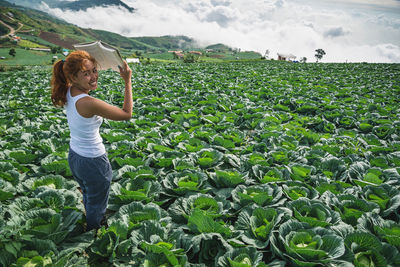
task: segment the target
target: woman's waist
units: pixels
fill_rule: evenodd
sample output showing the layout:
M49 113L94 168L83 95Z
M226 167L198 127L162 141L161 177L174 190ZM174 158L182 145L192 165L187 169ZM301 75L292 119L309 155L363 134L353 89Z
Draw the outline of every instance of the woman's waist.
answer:
M94 145L102 144L103 140L100 134L86 135L88 136L82 135L75 135L71 133L70 136L70 142L72 143L81 144Z
M101 140L95 142L95 141L88 142L86 141L78 140L71 138L70 141L70 148L80 155L83 156L92 158L95 157L100 156L106 153L105 147Z

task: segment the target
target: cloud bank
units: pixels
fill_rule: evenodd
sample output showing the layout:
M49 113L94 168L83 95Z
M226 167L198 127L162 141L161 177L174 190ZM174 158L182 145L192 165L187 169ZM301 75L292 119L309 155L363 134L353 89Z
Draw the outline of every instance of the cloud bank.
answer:
M123 2L137 10L133 14L120 7L99 7L77 12L49 8L43 4L43 10L81 27L106 30L118 33L128 37L142 36L185 35L196 39L204 45L219 43L223 43L235 48L258 51L263 54L268 49L272 58L276 58L277 53L290 53L296 55L298 59L305 57L311 62L315 61L315 49L321 48L327 51L322 62L365 62L400 63L400 13L392 10L400 10L400 1L390 0L383 0L382 5L378 6L369 0L350 0L342 5L330 5L328 0L310 0L306 1L290 0L256 0L252 1L240 0L194 0L190 1L178 0L124 0Z

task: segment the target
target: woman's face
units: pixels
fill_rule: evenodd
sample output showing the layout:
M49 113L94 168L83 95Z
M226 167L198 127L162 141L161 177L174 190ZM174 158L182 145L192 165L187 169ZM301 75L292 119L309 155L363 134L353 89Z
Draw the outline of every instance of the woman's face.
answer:
M93 62L87 59L84 59L83 64L83 68L77 74L73 82L73 85L77 87L79 89L83 91L88 92L97 88L98 74L96 65L93 64Z

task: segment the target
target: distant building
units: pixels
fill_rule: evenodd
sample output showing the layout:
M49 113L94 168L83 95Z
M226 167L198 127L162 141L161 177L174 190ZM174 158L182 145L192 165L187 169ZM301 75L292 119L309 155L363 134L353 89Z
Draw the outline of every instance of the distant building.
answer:
M140 62L139 58L126 58L126 62L129 63L140 63Z
M21 39L21 37L14 35L12 35L11 34L12 38L13 41L18 43Z
M199 51L190 51L189 53L198 55L202 55L203 54Z
M285 61L292 61L296 59L296 56L295 56L291 54L285 54L277 53L278 57L278 60Z
M47 52L51 52L51 49L47 48L30 48L31 50L40 51Z
M182 59L184 56L183 51L179 50L175 51L168 51L169 53L173 53L174 57L180 59Z

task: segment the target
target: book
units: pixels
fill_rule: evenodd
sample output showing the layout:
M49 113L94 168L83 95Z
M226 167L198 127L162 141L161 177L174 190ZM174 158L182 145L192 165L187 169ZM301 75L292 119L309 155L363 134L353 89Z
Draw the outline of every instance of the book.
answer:
M118 66L123 67L124 63L118 49L100 40L96 41L87 43L83 43L72 45L77 50L82 50L86 51L95 58L99 65L98 70L104 70L111 69L119 72Z

